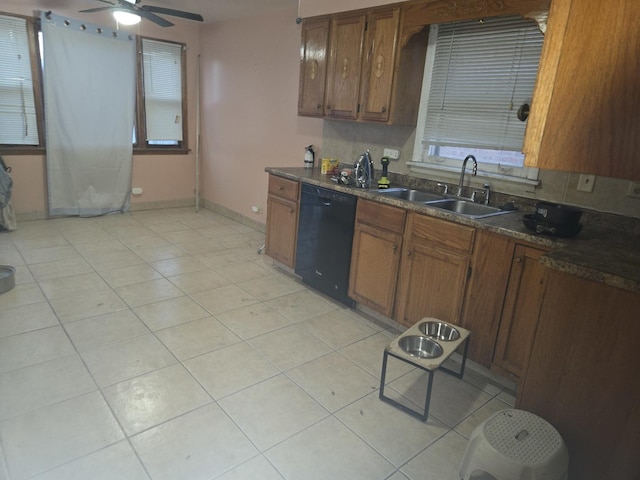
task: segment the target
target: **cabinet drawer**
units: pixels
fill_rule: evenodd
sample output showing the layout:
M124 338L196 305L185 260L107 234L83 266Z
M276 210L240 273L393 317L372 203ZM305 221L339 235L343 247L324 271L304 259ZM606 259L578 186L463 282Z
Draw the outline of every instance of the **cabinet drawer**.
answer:
M412 214L410 235L415 239L420 239L425 240L434 246L463 253L472 254L475 233L474 228L423 215L416 214Z
M362 223L381 228L390 231L399 233L403 233L406 214L406 210L376 202L360 199L358 203L356 219L357 223Z
M286 199L297 201L299 193L299 182L272 175L269 175L269 185L268 190L270 194Z

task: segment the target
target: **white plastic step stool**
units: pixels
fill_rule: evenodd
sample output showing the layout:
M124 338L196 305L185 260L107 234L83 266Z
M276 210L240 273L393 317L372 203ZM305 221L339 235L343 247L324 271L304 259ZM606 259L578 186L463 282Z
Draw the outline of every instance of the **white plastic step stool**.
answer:
M556 429L543 419L529 412L515 409L507 409L496 413L476 428L471 435L459 470L459 479L468 480L487 474L498 480L567 480L569 458L565 443Z

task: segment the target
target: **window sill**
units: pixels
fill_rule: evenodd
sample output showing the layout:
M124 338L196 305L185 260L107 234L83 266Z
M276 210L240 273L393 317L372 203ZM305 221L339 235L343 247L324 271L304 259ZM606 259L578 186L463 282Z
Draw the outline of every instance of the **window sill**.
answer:
M494 190L508 194L521 195L535 191L536 186L540 185L540 180L517 177L508 177L498 174L479 170L474 177L468 169L465 175L465 185L474 188L482 189L485 183L489 183ZM411 161L406 163L411 173L418 174L431 180L457 184L460 177L460 169L451 167L434 165Z
M139 149L133 148L133 155L185 155L190 153L191 149L173 148L156 148L158 149L151 148ZM22 155L46 155L46 147L0 147L0 152L3 156Z
M139 148L141 149L133 148L133 155L182 155L190 153L190 149L178 148L165 148L159 147L161 148Z
M18 155L43 155L47 152L44 147L30 146L32 147L18 147L4 146L0 146L0 152L3 156Z

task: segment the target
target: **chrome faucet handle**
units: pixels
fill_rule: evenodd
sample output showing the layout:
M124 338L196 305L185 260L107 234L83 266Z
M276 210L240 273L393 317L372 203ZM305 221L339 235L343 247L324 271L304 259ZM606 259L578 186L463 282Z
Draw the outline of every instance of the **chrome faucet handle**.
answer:
M491 189L490 191L490 185L487 183L486 182L483 186L484 190L484 203L485 205L489 205Z
M446 184L441 183L437 183L438 188L439 187L443 187L443 194L446 195L448 194L448 185Z
M470 200L473 202L477 201L476 200L476 196L478 192L475 190L473 190L470 196Z

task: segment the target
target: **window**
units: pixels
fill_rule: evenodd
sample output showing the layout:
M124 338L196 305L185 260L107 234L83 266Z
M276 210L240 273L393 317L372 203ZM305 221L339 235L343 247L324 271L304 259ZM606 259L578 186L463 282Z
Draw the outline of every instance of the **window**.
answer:
M156 152L160 149L174 148L184 148L186 133L186 124L183 120L186 114L185 89L183 80L184 74L184 44L142 38L140 48L142 59L142 70L140 74L143 92L143 98L138 101L140 113L135 137L138 139L137 148L147 148Z
M40 73L38 67L37 54L32 56L31 52L36 52L36 39L32 22L22 17L0 15L0 144L4 152L21 149L31 151L40 147L42 137L42 125L39 121L42 117L42 112L40 100Z
M535 23L516 17L499 17L485 20L455 23L431 27L422 96L420 118L414 156L418 162L410 162L411 168L419 171L426 168L459 173L464 157L472 153L478 161L479 168L478 175L528 183L537 183L537 169L524 168L524 156L521 152L526 124L518 119L518 110L525 104L531 103L543 39Z
M25 154L42 153L44 148L44 116L42 98L42 45L38 41L37 28L34 19L10 14L0 15L0 150L4 153ZM136 122L132 136L135 154L154 153L187 153L186 92L186 45L179 43L138 37L138 51L141 57L137 73L138 91Z

